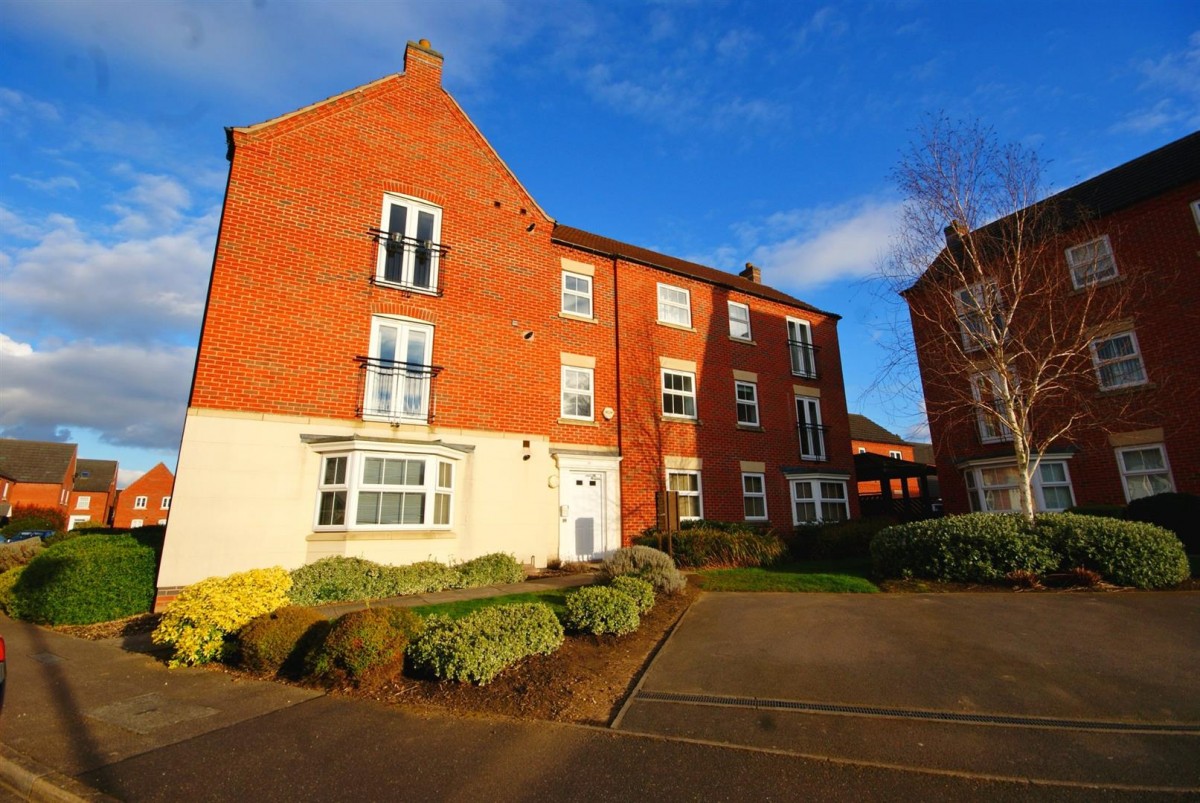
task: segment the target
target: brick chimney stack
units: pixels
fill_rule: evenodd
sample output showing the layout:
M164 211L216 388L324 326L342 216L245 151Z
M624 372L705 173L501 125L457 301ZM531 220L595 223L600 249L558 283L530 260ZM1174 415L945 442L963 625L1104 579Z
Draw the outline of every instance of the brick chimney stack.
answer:
M738 275L758 284L762 284L761 275L761 269L749 262L745 263L745 267Z
M954 219L944 230L945 239L948 247L954 248L961 245L963 238L969 234L969 230L965 223Z
M441 86L441 79L443 60L443 55L432 49L429 40L422 39L418 42L409 41L406 48L404 66L404 74L421 82L437 86Z

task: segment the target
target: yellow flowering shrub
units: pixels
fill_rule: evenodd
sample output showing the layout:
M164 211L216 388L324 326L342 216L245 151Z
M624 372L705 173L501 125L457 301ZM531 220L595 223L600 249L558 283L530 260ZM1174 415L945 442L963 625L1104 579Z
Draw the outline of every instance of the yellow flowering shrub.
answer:
M170 663L172 667L202 664L220 657L224 648L226 636L234 633L258 616L269 613L288 604L287 593L292 583L289 573L280 566L232 574L226 577L213 577L184 588L179 595L166 609L159 625L151 636L154 643L169 645L174 649Z

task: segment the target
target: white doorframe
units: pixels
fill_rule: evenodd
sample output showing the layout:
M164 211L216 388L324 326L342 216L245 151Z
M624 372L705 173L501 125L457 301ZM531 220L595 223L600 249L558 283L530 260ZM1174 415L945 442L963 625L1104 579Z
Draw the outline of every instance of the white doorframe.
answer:
M596 524L598 535L591 558L602 558L621 546L619 457L602 455L556 454L555 459L559 469L559 524L560 528L559 557L563 560L577 560L575 518L570 510L572 489L585 486L575 486L575 480L594 475L599 482L598 487L600 520Z

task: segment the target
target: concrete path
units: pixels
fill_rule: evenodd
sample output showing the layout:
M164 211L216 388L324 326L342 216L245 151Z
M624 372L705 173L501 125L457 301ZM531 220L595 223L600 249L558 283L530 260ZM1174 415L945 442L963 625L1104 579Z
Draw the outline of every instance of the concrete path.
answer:
M1054 782L1200 791L1200 594L956 594L930 595L706 594L693 606L656 659L618 721L620 730L878 764L993 777L1041 779Z

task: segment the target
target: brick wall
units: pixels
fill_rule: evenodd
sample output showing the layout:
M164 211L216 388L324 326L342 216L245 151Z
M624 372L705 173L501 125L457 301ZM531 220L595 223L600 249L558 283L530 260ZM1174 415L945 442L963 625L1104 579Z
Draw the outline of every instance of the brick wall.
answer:
M160 463L119 493L113 512L113 527L131 527L134 520L141 520L144 525L149 526L169 517L169 502L167 508L162 505L163 497L171 497L173 492L174 476L164 465ZM146 497L146 505L143 509L135 507L137 499L140 495Z

